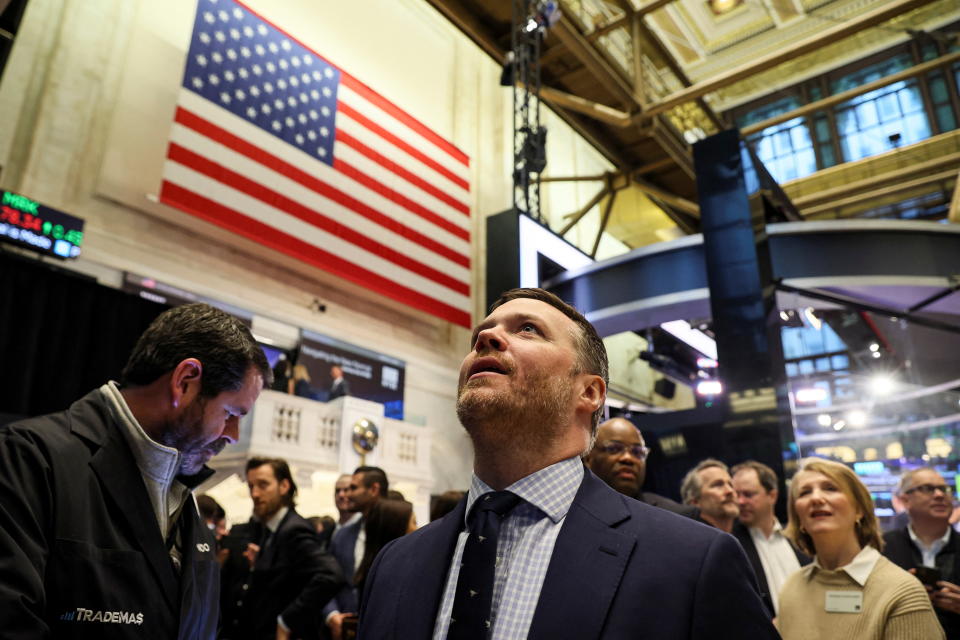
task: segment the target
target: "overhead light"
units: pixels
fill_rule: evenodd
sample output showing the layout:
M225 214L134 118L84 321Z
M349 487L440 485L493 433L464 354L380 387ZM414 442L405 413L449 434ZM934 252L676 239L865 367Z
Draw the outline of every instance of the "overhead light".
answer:
M872 352L878 352L880 348L880 346L878 343L874 342L869 345L869 350Z
M835 431L839 431L843 429L846 425L846 421L840 420L835 423L834 422L833 428Z
M867 414L861 410L854 410L847 413L846 417L847 421L851 426L858 427L864 426L867 421Z
M875 395L884 395L893 391L895 386L894 380L890 377L885 375L877 375L871 379L870 384L871 391Z
M698 367L702 369L707 369L716 368L718 365L717 361L713 359L704 357L698 357L696 362Z
M785 322L789 320L790 317L787 311L783 310L782 309L779 313L781 320Z
M699 395L708 396L712 396L721 394L723 389L722 384L719 380L704 380L697 384L696 390Z
M799 403L807 404L810 403L817 403L827 398L827 390L821 387L810 387L796 390L794 393L795 400Z
M821 414L817 416L817 421L820 426L825 427L831 426L832 422L832 417L828 414Z
M877 359L881 357L881 353L878 351L874 351L872 354L873 358Z
M677 320L662 323L659 327L681 341L692 347L704 355L714 360L717 360L717 352L716 341L704 333L692 327L689 322L682 320Z

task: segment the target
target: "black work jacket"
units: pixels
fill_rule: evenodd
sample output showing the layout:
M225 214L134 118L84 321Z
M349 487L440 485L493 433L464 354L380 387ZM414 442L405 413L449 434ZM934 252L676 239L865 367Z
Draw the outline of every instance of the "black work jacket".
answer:
M212 533L202 524L192 499L185 504L175 528L181 532L182 566L179 572L174 568L135 459L102 393L97 389L73 404L69 410L0 427L0 635L3 639L73 638L196 640L214 639L218 622L218 567Z
M884 543L883 555L902 568L908 570L922 565L922 553L910 537L906 527L902 527L887 532L883 535ZM936 567L941 571L941 579L960 585L960 534L951 529L947 544L939 551L935 559ZM960 640L960 615L935 606L934 609L945 632L948 640Z

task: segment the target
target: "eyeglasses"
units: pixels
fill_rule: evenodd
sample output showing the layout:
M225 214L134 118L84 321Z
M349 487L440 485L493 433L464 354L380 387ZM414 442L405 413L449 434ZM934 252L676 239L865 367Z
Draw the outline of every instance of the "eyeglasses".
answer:
M937 491L941 491L947 496L951 496L953 492L950 486L943 484L939 485L929 484L921 484L905 491L904 493L908 494L919 491L921 493L925 495L932 495Z
M610 455L620 455L625 451L629 451L632 456L640 460L645 460L651 450L647 447L640 444L630 445L620 442L614 441L610 441L597 446L599 450Z

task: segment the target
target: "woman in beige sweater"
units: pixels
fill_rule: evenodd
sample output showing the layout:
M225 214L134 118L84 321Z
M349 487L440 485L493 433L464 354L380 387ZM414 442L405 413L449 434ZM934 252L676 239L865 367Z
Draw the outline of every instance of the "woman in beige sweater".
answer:
M882 540L869 491L849 468L839 463L809 458L791 481L788 504L789 523L785 533L804 551L815 556L814 562L790 576L780 592L777 625L785 640L942 640L944 636L926 592L918 580L880 555Z

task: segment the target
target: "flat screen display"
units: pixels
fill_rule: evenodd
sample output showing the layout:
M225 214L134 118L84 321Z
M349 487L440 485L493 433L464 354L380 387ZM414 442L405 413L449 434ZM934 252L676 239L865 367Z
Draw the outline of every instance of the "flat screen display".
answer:
M63 259L72 259L80 255L83 238L84 220L43 205L25 196L12 192L0 190L0 240L43 254Z

